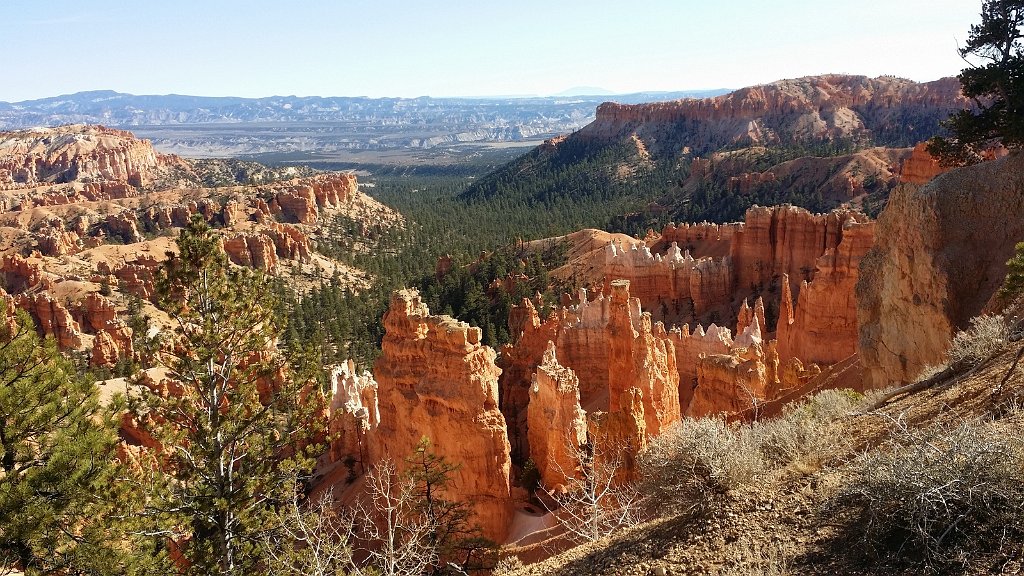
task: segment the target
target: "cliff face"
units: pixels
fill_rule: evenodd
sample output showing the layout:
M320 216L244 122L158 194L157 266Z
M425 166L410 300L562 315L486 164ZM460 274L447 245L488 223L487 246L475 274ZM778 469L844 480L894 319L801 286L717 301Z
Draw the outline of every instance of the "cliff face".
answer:
M171 167L185 168L185 163L176 157L157 154L148 141L135 139L131 133L98 126L71 125L54 128L40 128L0 135L0 189L35 185L43 183L58 183L76 181L120 181L135 187L143 187L167 176Z
M969 103L960 93L959 83L954 77L921 84L907 80L889 77L869 78L861 76L824 75L783 81L741 89L715 98L678 100L673 102L632 105L605 103L598 107L595 121L579 132L580 138L611 139L635 133L649 145L664 139L665 126L675 126L693 136L685 139L687 144L698 151L717 148L730 144L762 144L783 143L804 139L834 139L884 133L893 129L912 109L918 117L933 116L936 123L955 109L967 107Z
M584 281L608 292L613 279L629 279L631 294L640 299L642 309L667 325L731 324L745 298L763 295L768 306L775 306L779 301L779 281L783 275L790 275L796 293L802 288L802 282L814 280L820 265L832 287L844 290L853 284L842 278L855 278L857 263L871 242L873 228L865 214L849 209L838 209L826 214L813 214L801 208L786 205L767 208L753 206L748 210L744 222L725 225L703 224L667 226L661 235L646 242L613 240L602 249L580 254L553 275L560 276L582 270ZM841 315L846 319L823 320L822 331L831 325L854 324L855 311L852 304L837 310L841 297L832 305L823 303L824 282L801 312L810 315L801 326L812 326L814 314ZM841 248L846 233L855 234ZM771 328L762 324L763 331Z
M880 387L912 381L926 365L942 363L953 332L966 326L970 318L980 313L1002 282L1006 272L1005 263L1014 253L1014 244L1024 238L1024 155L1019 154L942 174L923 187L908 185L896 189L877 223L875 246L864 257L856 290L860 354L866 368L867 385Z
M403 290L394 295L384 319L386 334L382 343L382 354L374 366L380 404L388 408L381 410L376 436L380 456L391 457L401 468L422 437L430 439L432 451L460 467L454 474L450 496L471 501L485 536L502 541L512 516L509 479L511 463L505 420L498 408L498 378L501 371L495 364L495 350L480 343L481 331L446 316L433 316L414 290Z
M678 395L679 379L674 344L661 323L653 323L650 314L641 311L639 300L631 297L629 280L617 280L611 283L610 295L601 294L591 301L585 291L581 292L579 304L556 311L541 324L531 303L527 300L522 306L531 320L523 324L523 332L517 344L503 351L502 408L510 423L510 434L516 441L517 459L525 460L527 456L538 462L563 449L564 437L531 428L537 420L536 410L551 410L550 394L526 393L545 380L541 366L551 357L573 374L571 393L589 416L599 412L608 413L613 421L621 417L615 414L641 414L642 425L631 427L642 432L640 437L621 437L625 428L618 430L616 440L620 445L637 447L646 444L646 434L658 434L665 427L679 420L681 412ZM533 408L534 400L542 402L542 408ZM570 378L552 367L564 379Z
M791 206L769 208L753 207L747 211L744 226L736 232L731 247L731 253L734 289L740 292L762 288L770 283L773 279L785 274L798 281L808 281L813 278L818 258L828 251L837 249L841 241L844 227L849 222L865 222L868 218L859 212L842 209L835 210L825 215L815 215L803 209Z
M938 159L932 156L927 150L927 143L923 142L917 144L913 149L912 153L903 163L900 171L899 182L904 183L923 185L936 176L950 170L941 165Z
M859 264L873 244L874 238L875 222L861 222L851 219L843 223L842 239L836 247L829 247L817 262L812 282L802 282L797 303L793 307L789 287L790 277L784 273L782 281L784 286L777 333L779 354L782 359L798 358L803 361L826 365L840 362L856 352L858 339L856 302L854 290L859 278Z

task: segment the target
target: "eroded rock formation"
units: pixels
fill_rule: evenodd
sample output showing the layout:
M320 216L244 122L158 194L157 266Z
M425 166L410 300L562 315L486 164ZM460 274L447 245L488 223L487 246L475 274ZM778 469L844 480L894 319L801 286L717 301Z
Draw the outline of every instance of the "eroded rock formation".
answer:
M789 277L785 273L782 278L783 290L777 334L780 358L787 360L794 357L809 362L825 365L837 363L856 353L858 340L856 302L854 290L859 278L859 263L873 244L875 223L847 220L844 224L841 243L835 248L830 247L818 260L812 282L803 281L795 308L789 299ZM790 311L794 316L789 322Z
M73 125L54 128L40 128L3 134L0 138L0 187L28 186L43 183L58 183L76 181L120 181L135 187L143 187L164 176L169 166L181 162L175 157L157 154L148 141L136 139L131 133L98 126Z
M571 369L559 364L555 344L549 341L541 363L533 377L528 408L529 444L532 448L531 455L544 486L551 488L568 484L569 480L577 475L578 453L587 442L587 423L586 414L580 406L579 380Z
M952 110L965 107L969 102L961 95L959 82L953 77L921 84L892 77L867 78L862 76L823 75L782 81L741 89L719 97L634 105L606 103L598 107L595 121L579 132L581 138L610 139L634 133L651 148L660 128L663 133L666 125L699 125L700 129L686 144L698 149L716 148L731 144L771 144L799 138L807 139L848 138L868 131L881 130L897 121L906 110L928 111L937 118L943 118Z
M391 458L401 467L423 437L429 438L433 452L459 467L452 477L451 496L471 502L485 536L501 541L512 517L510 494L510 450L504 417L498 407L498 378L501 371L495 364L495 350L480 343L481 330L446 316L432 316L415 290L403 290L394 295L384 319L386 334L382 343L382 354L374 366L380 404L388 408L380 412L380 422L376 434L381 456Z
M927 366L942 364L953 331L966 327L970 318L980 313L1002 282L1006 272L1005 262L1014 254L1014 244L1024 239L1024 155L1017 154L939 175L922 188L908 184L895 190L878 221L875 245L863 259L856 289L860 352L869 386L884 387L911 381Z
M350 361L334 368L331 374L332 394L329 406L329 426L333 438L330 448L330 458L335 462L341 462L347 466L351 463L350 474L366 473L368 467L376 459L379 446L375 436L380 420L380 414L377 392L379 386L369 372L357 373L354 362Z
M927 150L927 142L917 143L913 149L912 154L902 163L899 180L903 183L922 185L928 182L936 176L950 169L942 166L937 158L931 155Z

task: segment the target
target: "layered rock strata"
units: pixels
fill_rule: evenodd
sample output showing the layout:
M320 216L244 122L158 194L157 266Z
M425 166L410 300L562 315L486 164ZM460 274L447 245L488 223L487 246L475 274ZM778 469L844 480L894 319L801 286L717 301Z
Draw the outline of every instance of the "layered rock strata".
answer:
M673 340L661 323L652 322L651 314L641 311L639 299L631 297L629 280L612 281L610 295L601 294L591 301L583 290L577 305L555 310L544 322L540 321L532 302L524 300L517 313L527 319L521 322L522 333L516 345L503 350L502 409L507 416L518 459L548 459L547 455L562 449L561 440L530 428L534 415L532 403L538 397L531 393L546 358L558 358L558 364L574 374L572 395L579 395L579 404L588 414L605 413L611 415L599 418L603 422L618 422L620 412L641 416L640 425L610 424L614 430L634 429L643 431L642 437L630 438L616 437L619 444L637 447L646 443L647 434L655 434L680 419L679 377Z
M98 126L73 125L54 128L37 128L21 132L5 133L0 139L0 188L76 181L121 181L135 187L142 187L165 175L170 164L185 164L175 157L156 154L149 141L136 139L131 133Z
M382 343L382 354L374 366L380 404L389 408L380 412L380 422L375 434L380 457L392 458L402 469L422 438L429 439L432 451L458 467L452 476L451 496L471 503L485 535L498 541L502 540L512 517L510 494L510 452L505 419L498 407L498 378L502 371L495 365L496 351L480 343L481 330L446 316L432 316L415 290L402 290L394 295L384 319L386 334Z
M861 76L823 75L782 81L741 89L719 97L634 105L626 105L608 102L597 107L596 120L577 133L579 138L603 140L636 136L656 153L677 141L663 136L667 127L683 126L692 131L692 137L685 139L688 145L699 150L713 149L731 145L771 144L796 140L851 138L866 133L883 133L907 114L943 118L951 111L968 107L970 103L961 93L959 83L954 77L923 83L889 77L869 78ZM664 141L663 146L651 146Z
M856 294L860 353L869 387L886 387L914 380L926 366L942 364L953 332L966 327L970 319L980 313L1001 284L1006 273L1006 262L1014 253L1014 247L1024 236L1024 154L1017 154L939 175L924 186L905 185L895 190L878 220L875 245L862 260Z
M776 337L781 359L798 358L803 361L824 365L837 363L856 353L858 338L855 290L859 277L859 264L874 243L875 223L847 220L844 224L841 242L835 248L829 247L817 262L812 282L802 281L795 309L792 302L788 274L782 276L783 289Z

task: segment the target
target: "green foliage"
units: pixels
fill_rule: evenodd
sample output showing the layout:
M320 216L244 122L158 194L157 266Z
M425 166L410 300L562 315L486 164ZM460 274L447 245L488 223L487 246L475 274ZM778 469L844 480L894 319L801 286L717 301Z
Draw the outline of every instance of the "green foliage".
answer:
M468 502L459 495L449 493L452 476L459 468L431 450L429 438L423 437L411 455L405 459L408 475L412 482L414 507L428 520L431 527L430 542L436 551L437 564L429 572L436 574L476 572L492 566L496 558L496 544L482 537L479 527L472 522L473 513ZM461 572L452 572L450 564L458 567Z
M1024 242L1016 243L1014 256L1007 263L1007 274L1003 284L999 291L999 296L1005 300L1011 300L1021 295L1024 291Z
M143 482L152 488L147 505L148 533L178 543L194 574L247 574L265 562L265 549L259 545L273 528L275 511L292 496L294 476L301 478L312 468L310 436L322 428L314 400L321 396L302 392L317 384L286 368L274 348L281 331L276 312L278 305L261 274L250 269L230 267L214 233L197 217L183 230L178 240L180 254L170 259L158 284L161 305L171 316L175 328L159 352L174 393L163 394L141 385L142 398L135 406L136 417L162 447L155 456L161 465L152 467Z
M132 500L120 500L119 469L115 462L116 423L112 413L101 408L97 386L77 375L74 366L58 352L53 339L40 340L28 315L19 311L11 324L0 323L0 503L0 569L17 566L28 574L123 574L146 570L128 555L129 541L116 514L131 515ZM5 311L0 311L0 318L10 318Z
M983 0L981 22L971 26L966 44L960 50L961 56L978 58L985 63L964 68L959 76L964 95L973 100L974 108L953 114L945 124L952 134L949 139L935 138L930 142L929 151L948 165L964 165L980 161L982 149L996 141L1011 149L1024 145L1024 36L1021 29L1024 24L1024 0Z

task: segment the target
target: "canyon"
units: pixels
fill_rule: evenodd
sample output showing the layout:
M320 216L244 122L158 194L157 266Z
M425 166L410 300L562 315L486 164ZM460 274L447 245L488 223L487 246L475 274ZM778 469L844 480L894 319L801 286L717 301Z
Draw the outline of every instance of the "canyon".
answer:
M356 498L362 474L387 460L406 470L409 456L426 438L433 453L455 465L447 494L469 504L484 535L500 543L510 538L516 519L528 514L529 490L521 480L531 466L545 490L566 491L578 478L581 454L588 450L615 461L617 482L637 477L637 458L651 440L683 419L714 416L745 420L827 387L852 387L858 391L912 381L926 366L942 363L952 333L994 303L993 298L1022 229L1015 223L1020 187L1020 158L1015 154L949 173L919 146L897 151L870 148L825 169L876 161L895 188L878 221L849 204L819 214L791 205L751 206L740 223L671 223L643 238L592 230L522 244L527 251L563 250L567 261L549 275L581 287L553 307L539 298L516 301L508 318L511 342L496 349L483 343L483 329L430 310L414 288L393 292L384 318L380 355L369 372L351 362L329 367L327 451L320 459L318 491L340 487L345 498ZM163 262L174 253L174 232L196 217L213 226L231 263L259 269L300 287L333 277L356 291L370 286L371 276L317 250L318 243L328 241L332 219L344 218L367 236L406 226L405 217L361 192L355 174L268 171L265 181L206 187L201 164L159 152L126 132L98 127L73 126L0 134L0 269L6 306L24 309L63 350L80 352L90 366L109 370L138 353L127 310L133 301L160 327L165 319L155 303L155 283ZM825 135L859 125L842 113L890 98L919 99L918 105L940 108L950 99L946 85L860 84L836 80L837 90L822 101L802 99L785 84L700 105L687 102L643 108L603 107L589 137L604 138L649 122L700 114L701 122L766 112L787 117L811 102L834 111L808 124ZM735 177L736 190L790 178L780 169ZM789 163L793 174L817 170L817 159ZM692 178L706 177L705 165L694 159ZM438 262L439 277L452 269L451 260ZM872 119L903 113L898 105ZM735 138L722 121L720 138ZM848 195L857 185L835 184Z
M587 269L586 288L541 318L542 303L524 298L509 316L514 341L497 351L481 343L481 331L447 316L432 315L414 290L395 293L384 319L386 334L373 372L355 380L353 366L343 367L334 395L339 439L332 446L330 460L362 471L384 458L397 462L425 436L437 452L460 465L451 489L473 503L486 535L501 540L524 501L517 473L530 461L547 489L562 490L577 481L581 448L589 446L615 461L622 482L636 475L635 458L651 439L683 418L722 414L742 415L777 400L838 384L823 377L834 363L857 361L857 309L853 295L860 259L872 244L876 224L856 211L840 210L819 216L792 206L751 209L741 224L670 225L659 235L643 241L596 232L540 242L577 242L572 261L553 275Z

